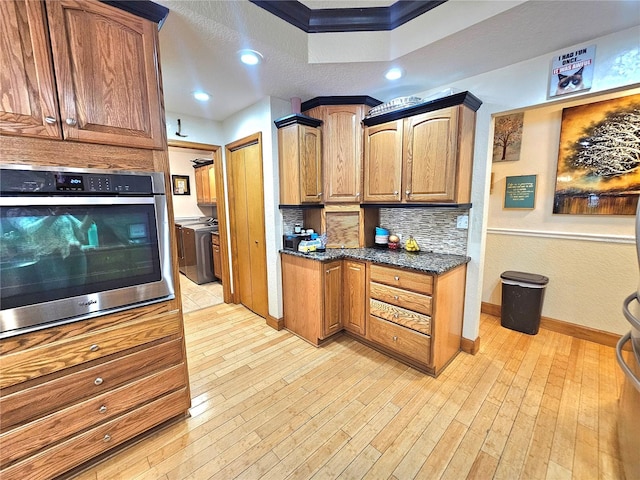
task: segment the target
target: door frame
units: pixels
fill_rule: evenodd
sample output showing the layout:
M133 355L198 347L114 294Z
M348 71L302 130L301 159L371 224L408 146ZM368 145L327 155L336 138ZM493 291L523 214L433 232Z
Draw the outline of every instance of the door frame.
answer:
M234 196L232 177L233 171L230 160L232 151L255 144L259 145L260 159L261 167L263 162L262 135L261 131L252 134L225 145L225 154L226 172L228 183L229 215L229 233L235 231L235 216L232 214L233 210L232 204ZM234 287L233 292L230 296L232 302L235 304L240 304L240 293L237 287L239 285L238 260L238 248L236 240L232 234L229 243L231 254L231 272L230 274L233 278L233 283ZM264 176L263 167L259 171L263 194L263 205L264 203ZM263 232L264 237L262 243L266 247L266 232ZM262 211L263 223L265 222L264 211Z
M229 246L229 238L227 234L226 209L223 163L220 146L216 145L193 142L178 140L168 140L168 146L182 148L211 151L215 166L216 186L216 196L220 242L222 275L223 299L224 303L232 303L232 298L230 280L230 267L228 258Z

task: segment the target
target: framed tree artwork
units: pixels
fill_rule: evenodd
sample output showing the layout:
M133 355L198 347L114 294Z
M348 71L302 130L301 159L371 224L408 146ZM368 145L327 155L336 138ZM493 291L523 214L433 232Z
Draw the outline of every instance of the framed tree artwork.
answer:
M635 215L640 189L640 95L631 95L608 100L563 109L553 212L557 214L590 214Z
M515 161L520 159L520 155L523 125L524 112L512 114L504 115L495 118L494 130L493 151L492 162Z

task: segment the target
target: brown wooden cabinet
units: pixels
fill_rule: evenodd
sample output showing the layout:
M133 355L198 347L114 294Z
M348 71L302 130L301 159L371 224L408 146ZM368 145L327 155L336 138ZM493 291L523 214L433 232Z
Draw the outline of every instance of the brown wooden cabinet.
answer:
M215 173L215 164L208 164L210 165L199 166L194 169L196 188L197 205L213 205L217 204Z
M10 478L53 478L161 423L186 412L190 404L181 317L179 311L157 313L157 307L144 307L115 315L12 337L0 342L3 367L0 373L0 407L3 411L0 427L0 476Z
M319 345L325 339L342 329L342 260L325 263L293 255L281 254L283 290L284 325L287 329L315 345Z
M306 112L312 117L323 120L322 128L323 132L322 149L324 188L324 203L359 203L362 199L362 137L363 131L362 120L370 108L365 105L321 105Z
M154 149L166 148L166 134L164 130L157 54L158 44L157 26L152 22L94 0L58 0L46 2L46 17L42 2L29 0L24 2L2 1L0 7L0 32L4 44L13 46L0 52L0 66L7 76L7 94L3 94L0 115L0 130L3 134L55 138L84 142Z
M345 330L357 335L364 336L366 333L366 304L365 306L366 267L366 263L350 260L343 260L343 312L342 319Z
M214 276L218 279L222 279L222 267L221 269L222 261L220 245L219 233L215 232L217 233L212 233L212 248L213 270Z
M418 202L469 203L470 197L475 119L475 111L465 105L456 105L378 124L366 126L364 136L364 202Z
M298 205L304 203L321 203L323 198L322 185L322 163L321 150L322 134L319 127L322 121L301 115L292 115L274 122L278 128L278 142L280 193L280 203L286 205Z

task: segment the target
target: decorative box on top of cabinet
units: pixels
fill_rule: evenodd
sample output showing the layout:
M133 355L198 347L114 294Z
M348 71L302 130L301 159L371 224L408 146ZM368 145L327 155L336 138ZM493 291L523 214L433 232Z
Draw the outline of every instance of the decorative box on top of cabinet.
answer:
M156 306L151 306L8 338L0 341L3 368L0 374L0 407L2 414L0 421L0 478L54 478L121 444L153 427L185 414L190 404L182 325L179 311L163 311Z
M364 202L397 202L408 203L417 202L468 203L470 198L475 122L475 113L482 103L468 91L434 101L365 119L364 148Z
M0 33L6 45L11 45L13 50L0 52L0 66L9 80L9 93L4 95L0 115L0 130L1 134L47 138L152 149L166 148L166 134L162 120L161 88L157 63L158 37L157 24L95 0L47 0L46 4L38 0L15 1L3 0L0 4Z

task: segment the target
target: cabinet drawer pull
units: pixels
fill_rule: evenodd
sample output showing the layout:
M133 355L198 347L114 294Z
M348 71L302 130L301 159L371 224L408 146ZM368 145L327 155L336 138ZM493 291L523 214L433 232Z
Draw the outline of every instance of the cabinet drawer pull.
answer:
M105 405L101 405L99 409L99 413L103 414L107 412L107 407Z
M97 377L94 381L94 384L97 386L101 385L103 383L103 379L101 377Z
M45 118L45 122L48 124L55 124L56 122L56 118L51 116L46 116Z
M100 346L96 344L92 344L94 345L91 345L89 349L91 352L95 352L99 350Z
M401 280L400 279L400 277L398 276L394 276L394 280L397 281Z
M104 443L105 442L109 442L111 440L111 436L109 434L105 434L103 438Z

